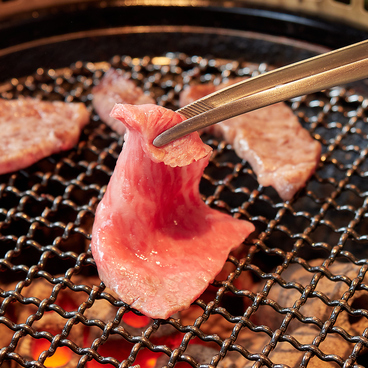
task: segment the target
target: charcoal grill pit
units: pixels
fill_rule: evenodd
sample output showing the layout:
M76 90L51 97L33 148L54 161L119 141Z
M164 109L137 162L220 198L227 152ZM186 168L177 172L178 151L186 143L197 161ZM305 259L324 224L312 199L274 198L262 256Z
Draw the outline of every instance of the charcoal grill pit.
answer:
M4 70L4 63L25 57L32 63L23 67L11 64L6 75L0 77L0 98L29 96L52 100L84 102L92 112L91 122L83 131L78 145L72 150L48 157L26 169L0 177L0 365L7 367L50 367L48 357L65 347L71 352L70 367L128 367L140 364L142 368L158 366L195 367L287 367L296 356L302 367L356 367L367 365L368 331L367 237L368 229L368 144L367 86L364 81L297 98L287 102L314 138L321 142L323 148L321 163L306 187L289 202L283 202L273 189L260 186L248 163L236 156L230 145L210 135L202 135L203 140L215 150L203 177L200 189L204 199L210 206L255 223L256 231L241 248L230 255L222 273L190 309L165 321L156 320L136 329L128 325L125 317L139 314L120 301L99 281L89 245L95 209L104 192L124 140L102 123L91 107L91 90L110 66L124 70L162 106L177 109L179 92L185 85L211 81L218 83L235 76L249 77L273 68L326 50L326 46L245 31L220 30L191 27L147 27L143 29L131 25L127 28L89 30L83 33L42 40L0 51L0 70ZM49 342L42 354L34 358L24 346L38 341ZM51 332L41 326L54 314L58 317L57 330ZM87 52L82 59L65 52L81 44L76 54ZM46 291L36 295L31 292L37 283L45 285ZM94 42L98 51L95 55L86 49L89 42ZM195 355L199 343L209 355ZM117 53L117 41L126 46L123 53ZM52 58L42 63L39 56L51 54ZM335 340L343 344L345 349L334 349ZM182 36L176 47L172 39L177 35ZM316 307L314 315L308 313L309 305ZM171 52L162 52L165 41ZM144 47L133 49L141 41ZM162 44L155 49L154 42Z

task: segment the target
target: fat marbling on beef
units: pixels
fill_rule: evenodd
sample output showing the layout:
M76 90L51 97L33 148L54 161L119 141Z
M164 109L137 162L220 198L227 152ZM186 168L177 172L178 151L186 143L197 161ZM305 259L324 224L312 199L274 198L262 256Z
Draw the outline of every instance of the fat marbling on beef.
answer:
M70 149L77 143L82 129L89 121L89 113L83 103L69 103L58 101L53 102L30 98L21 98L12 100L0 99L0 174L8 173L28 167L39 160L57 152Z
M125 133L125 126L121 122L110 116L110 112L116 103L124 103L136 105L145 104L151 104L155 103L153 98L143 92L127 74L122 71L112 68L110 68L103 76L97 85L92 90L92 103L95 110L103 122L104 122L119 134L122 135Z
M312 138L307 130L302 127L297 117L286 104L281 102L227 120L211 126L205 130L215 135L223 137L228 143L232 144L237 155L249 162L257 176L257 180L262 186L273 186L283 200L289 200L303 187L316 169L320 160L321 148L320 143ZM196 100L231 84L239 80L216 86L211 83L200 84L187 87L180 93L180 106L184 106Z
M202 201L199 191L199 183L204 169L208 163L211 152L211 148L202 142L197 132L177 140L161 148L154 147L152 141L158 134L183 120L182 116L172 111L156 105L144 105L136 106L118 103L111 112L112 117L121 120L127 128L124 145L105 193L97 209L92 232L92 251L101 280L124 301L151 318L166 318L178 311L187 308L202 293L221 270L231 250L240 245L254 229L252 224L211 208Z

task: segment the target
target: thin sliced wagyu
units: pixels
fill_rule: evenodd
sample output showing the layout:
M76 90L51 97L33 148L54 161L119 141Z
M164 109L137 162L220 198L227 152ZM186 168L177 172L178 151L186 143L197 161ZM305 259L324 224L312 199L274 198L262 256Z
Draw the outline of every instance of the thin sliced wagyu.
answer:
M165 319L179 311L188 308L203 292L221 270L231 250L239 246L254 229L253 225L249 222L211 208L202 201L199 191L199 183L212 151L210 147L202 142L197 131L160 148L153 146L152 141L161 132L182 121L184 117L173 111L153 104L141 105L116 104L110 115L121 121L127 128L124 145L109 183L102 199L98 206L93 227L91 245L93 254L101 280L125 302L145 315L154 318Z

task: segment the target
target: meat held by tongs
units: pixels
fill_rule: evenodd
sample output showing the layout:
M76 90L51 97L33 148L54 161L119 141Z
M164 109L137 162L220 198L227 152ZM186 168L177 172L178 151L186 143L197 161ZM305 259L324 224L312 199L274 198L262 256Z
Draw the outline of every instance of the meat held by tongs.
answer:
M244 81L240 82L204 97L176 111L188 119L161 133L154 139L153 143L156 147L160 147L180 137L227 119L251 111L279 102L339 85L359 80L368 77L368 39L361 42L283 67Z

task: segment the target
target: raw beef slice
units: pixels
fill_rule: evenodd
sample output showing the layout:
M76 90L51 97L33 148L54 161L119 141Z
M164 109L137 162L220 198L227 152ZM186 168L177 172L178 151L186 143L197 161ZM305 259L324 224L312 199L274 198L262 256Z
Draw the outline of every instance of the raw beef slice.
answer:
M206 128L207 131L221 137L233 146L238 156L248 161L257 176L257 180L262 186L273 186L283 200L290 200L305 184L315 171L320 160L321 148L320 143L312 138L307 130L303 128L291 109L284 103L280 102L224 121ZM228 83L217 86L209 83L191 86L183 90L180 96L180 103L182 107L198 99L238 81L237 79Z
M166 318L178 311L187 308L198 297L221 270L231 249L239 246L254 228L252 224L210 208L200 199L199 184L204 168L208 164L211 148L203 143L197 133L192 133L161 148L154 147L152 141L159 133L183 120L182 116L170 110L154 105L143 105L137 106L117 104L110 115L121 120L127 128L124 146L103 198L97 209L92 234L92 250L101 280L124 301L151 318Z
M89 122L89 114L84 104L80 103L67 103L59 101L53 102L30 98L24 98L16 100L10 100L0 99L0 174L7 173L22 169L31 165L41 159L58 152L70 149L78 142L82 128Z
M104 122L119 134L122 135L125 133L125 126L118 120L110 116L110 112L116 103L124 103L136 105L145 104L153 104L154 102L153 98L148 95L144 94L143 90L136 85L126 74L111 67L104 75L98 84L92 90L93 97L92 102L94 108L101 119Z

